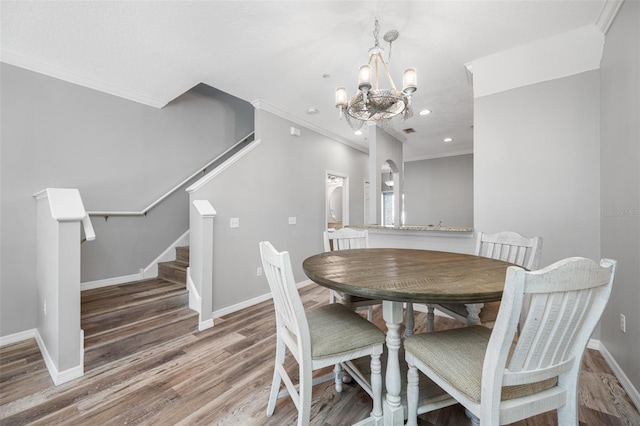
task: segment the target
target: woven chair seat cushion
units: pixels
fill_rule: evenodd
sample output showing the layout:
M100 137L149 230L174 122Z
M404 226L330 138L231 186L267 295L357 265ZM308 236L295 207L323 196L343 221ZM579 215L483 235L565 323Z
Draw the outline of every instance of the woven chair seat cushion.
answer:
M471 326L462 328L416 335L405 340L405 350L411 353L433 369L441 378L464 394L478 405L481 399L481 382L484 359L490 336L491 330L482 326ZM523 397L552 387L557 384L557 377L543 381L525 385L503 386L501 399L506 400Z
M489 302L485 303L479 314L480 320L482 324L495 322L497 317L498 311L500 307L500 301L496 301L494 302ZM468 317L468 311L465 304L439 304L443 307L464 317Z
M313 359L337 355L379 344L383 344L385 340L385 334L375 325L342 304L330 304L306 311L307 320L309 324L311 343L311 354Z

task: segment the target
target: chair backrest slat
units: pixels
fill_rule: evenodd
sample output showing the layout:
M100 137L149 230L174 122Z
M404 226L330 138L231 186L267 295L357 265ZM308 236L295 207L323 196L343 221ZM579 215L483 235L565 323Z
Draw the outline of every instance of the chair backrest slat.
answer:
M351 228L342 228L333 232L324 231L323 235L325 251L343 250L350 249L369 248L368 231L366 230L359 231Z
M283 327L290 334L292 338L299 340L299 349L309 348L310 344L303 344L310 338L308 325L303 305L296 286L291 267L289 253L285 251L281 252L277 252L273 246L268 242L260 242L260 249L263 267L273 297L278 327Z
M521 266L528 270L534 270L538 268L541 253L542 243L542 237L537 237L527 238L515 232L506 231L493 234L487 234L480 232L478 234L475 255L506 261Z
M579 364L587 342L601 316L610 294L616 261L604 260L599 265L589 259L579 258L569 258L538 271L513 273L520 268L510 267L505 285L505 294L486 355L505 356L504 361L503 370L502 385L525 384L548 379L575 368L579 370ZM517 290L516 275L521 282L522 300L529 294L529 309L516 343L511 347L513 327L498 327L499 322L510 321L521 313L522 303L505 304L505 300L512 300L510 293ZM511 354L507 362L507 353Z

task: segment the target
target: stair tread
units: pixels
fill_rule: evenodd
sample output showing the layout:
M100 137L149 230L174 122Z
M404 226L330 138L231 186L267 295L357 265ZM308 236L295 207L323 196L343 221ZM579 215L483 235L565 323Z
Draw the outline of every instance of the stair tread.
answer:
M158 263L158 267L164 266L166 267L186 270L187 266L188 268L190 263L178 260L173 260L175 261L162 262Z
M169 297L158 298L157 300L147 301L143 305L138 304L115 310L109 310L98 313L93 313L85 315L80 322L86 336L98 333L102 330L116 328L128 323L135 322L148 317L157 315L188 306L188 292L178 294L174 294Z
M85 334L85 350L90 350L102 347L111 343L129 338L142 333L148 333L163 327L169 326L175 323L183 320L197 317L198 313L187 308L180 308L169 312L146 318L124 325L87 336ZM196 324L194 321L194 328Z
M105 297L94 298L82 296L81 318L85 319L111 311L121 310L142 305L146 303L181 294L187 294L188 292L184 285L166 280L158 279L155 286L141 286L136 293L136 284L131 284L122 292L116 291L103 295Z

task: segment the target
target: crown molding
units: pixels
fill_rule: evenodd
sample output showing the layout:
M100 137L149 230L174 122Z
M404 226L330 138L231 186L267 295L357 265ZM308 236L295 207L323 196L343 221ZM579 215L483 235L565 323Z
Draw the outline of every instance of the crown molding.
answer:
M606 0L603 6L597 19L595 24L602 33L606 35L608 32L624 1L625 0Z
M167 101L147 96L141 93L121 88L108 83L70 72L51 65L4 50L0 50L0 62L21 68L91 89L122 98L159 109L167 105Z
M368 153L368 149L364 147L327 130L302 119L299 117L289 113L261 99L257 99L250 102L256 109L265 111L292 122L320 134L339 142L364 153Z

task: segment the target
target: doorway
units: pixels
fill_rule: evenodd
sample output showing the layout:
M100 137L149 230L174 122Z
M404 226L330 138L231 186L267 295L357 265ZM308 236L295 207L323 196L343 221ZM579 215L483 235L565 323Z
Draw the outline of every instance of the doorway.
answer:
M348 184L349 176L343 173L332 171L326 171L325 180L325 205L326 229L331 230L339 229L349 224L349 209Z

